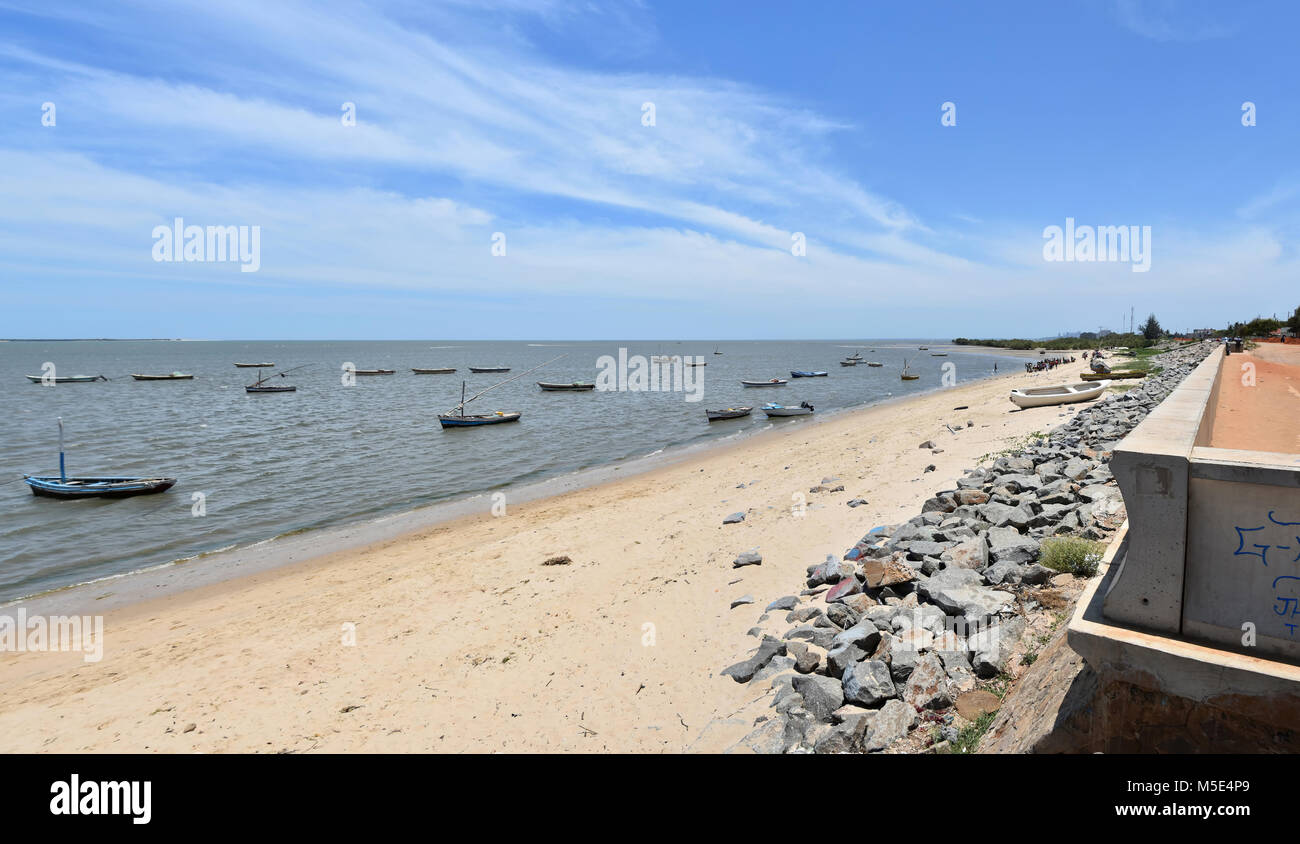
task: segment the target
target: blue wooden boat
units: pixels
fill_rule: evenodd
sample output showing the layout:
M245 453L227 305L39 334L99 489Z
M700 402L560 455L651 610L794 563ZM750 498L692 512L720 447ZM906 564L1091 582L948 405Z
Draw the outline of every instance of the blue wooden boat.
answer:
M69 478L66 474L63 441L63 422L59 417L60 473L58 477L25 475L24 479L35 496L65 499L92 498L120 498L165 492L178 481L174 478Z
M824 377L828 375L828 372L824 371L791 371L791 377L795 378L814 377Z

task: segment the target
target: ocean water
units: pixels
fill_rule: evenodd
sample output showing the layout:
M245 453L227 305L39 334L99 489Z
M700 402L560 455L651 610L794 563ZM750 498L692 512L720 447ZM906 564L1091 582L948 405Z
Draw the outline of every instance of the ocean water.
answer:
M709 424L705 408L809 401L822 413L940 388L946 362L958 383L1021 368L1015 359L922 340L841 341L487 342L228 342L142 341L0 342L0 601L4 601L307 529L341 524L650 454L710 438L739 436L775 425L805 425L808 419L769 420L756 410L750 418ZM630 355L700 356L707 366L695 369L703 400L688 402L683 392L598 391L586 393L542 393L536 381L596 380L601 355L618 356L621 347ZM172 476L180 480L168 493L110 501L61 501L34 497L21 479L22 474L58 474L57 417L63 417L69 476ZM523 411L520 423L443 431L435 417L458 403L463 380L470 394L563 354L561 359L472 401L467 412ZM297 393L250 395L244 389L258 371L233 367L234 362L274 361L277 370L308 365L275 382L297 385ZM104 374L110 381L49 386L29 383L23 375L40 375L49 361L60 375ZM827 370L826 378L793 379L783 388L743 388L739 379L788 378L791 369ZM349 361L359 368L395 368L395 375L362 377L345 386L343 365ZM128 374L174 372L194 373L194 381L136 382ZM885 367L840 367L838 361L856 350ZM509 374L471 374L468 365L510 365ZM410 367L457 367L455 375L414 375ZM905 357L920 380L905 382L898 377Z

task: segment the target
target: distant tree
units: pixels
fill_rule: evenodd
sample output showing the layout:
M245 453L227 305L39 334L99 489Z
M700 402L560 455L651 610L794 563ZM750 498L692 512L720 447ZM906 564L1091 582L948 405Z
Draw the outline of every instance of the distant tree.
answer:
M1162 331L1160 324L1153 313L1148 316L1144 325L1143 334L1144 338L1148 340L1155 340L1160 338Z
M1298 306L1293 314L1287 321L1287 325L1295 335L1300 335L1300 306Z

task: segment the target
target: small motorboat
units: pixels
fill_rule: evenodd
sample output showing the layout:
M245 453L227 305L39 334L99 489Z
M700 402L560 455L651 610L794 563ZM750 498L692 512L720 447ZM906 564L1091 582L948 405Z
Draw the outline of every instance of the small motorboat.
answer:
M27 375L26 378L33 383L85 383L97 381L106 381L110 380L101 375L91 376L85 375L63 376L52 376L47 379L45 376L39 376Z
M412 368L412 372L416 374L450 374L456 372L456 368Z
M510 367L501 366L487 367L476 367L472 366L468 369L473 373L501 373L510 371Z
M31 476L26 474L23 478L35 496L62 499L101 498L120 498L164 492L177 482L177 478L70 478L66 476L63 440L63 424L60 416L58 421L60 476Z
M1127 370L1129 371L1095 372L1081 373L1080 377L1084 381L1097 381L1111 379L1127 379L1142 378L1146 377L1147 372L1138 370Z
M469 427L505 423L518 421L522 414L517 411L497 411L491 414L467 415L439 415L438 420L443 428Z
M1011 402L1022 408L1049 406L1086 401L1099 397L1110 384L1109 379L1097 382L1084 382L1037 388L1012 390L1009 397Z
M353 369L353 374L360 376L367 376L390 375L395 373L395 370L389 369Z
M169 374L131 374L131 377L137 381L158 381L181 380L193 380L194 375L178 372L173 372Z
M795 407L787 406L775 403L769 403L764 405L762 409L765 414L770 418L809 415L814 412L814 407L810 404L806 402L801 402L799 406Z
M752 406L729 407L721 410L706 410L706 414L709 421L714 421L744 417L750 415L753 409Z
M791 378L818 377L824 377L828 376L828 371L791 371Z
M272 362L250 363L242 363L236 362L233 366L240 368L272 368L275 364Z
M576 382L566 383L544 382L537 382L538 386L544 391L589 391L594 390L595 386L594 382Z
M786 385L789 381L777 378L775 378L765 381L742 380L740 383L746 387L769 387Z

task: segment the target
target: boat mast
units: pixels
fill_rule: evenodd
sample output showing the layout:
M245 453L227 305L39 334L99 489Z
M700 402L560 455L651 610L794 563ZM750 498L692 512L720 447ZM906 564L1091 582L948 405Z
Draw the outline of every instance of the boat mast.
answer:
M61 482L66 483L65 459L64 450L64 437L63 422L61 417L58 418L59 436L60 475Z
M530 373L561 359L568 356L566 353L516 375L503 381L486 388L468 399L464 398L464 381L462 387L462 402L458 407L460 416L464 416L464 407L468 402L476 399L487 392L498 387L511 382Z

